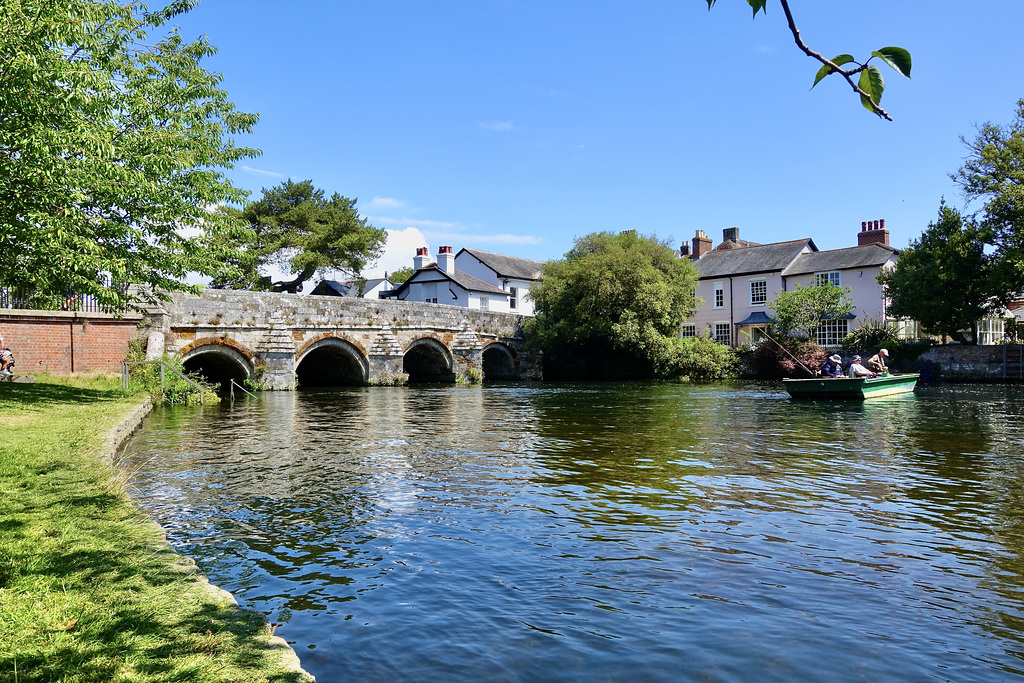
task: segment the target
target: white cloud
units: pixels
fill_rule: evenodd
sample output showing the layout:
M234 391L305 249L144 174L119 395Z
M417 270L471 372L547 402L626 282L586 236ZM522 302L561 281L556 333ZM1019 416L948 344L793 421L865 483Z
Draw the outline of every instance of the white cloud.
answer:
M374 197L369 203L370 207L379 209L394 208L399 208L405 206L405 202L394 198L378 197Z
M437 242L453 243L471 248L476 245L483 244L526 245L540 244L543 240L539 237L531 235L515 235L507 233L493 234L481 233L477 234L467 233L437 233L431 232L430 236Z
M384 253L381 258L367 266L363 273L365 277L382 277L385 272L391 273L401 267L411 267L417 248L425 246L429 248L429 244L418 228L409 226L402 230L387 229L387 240Z
M435 221L423 219L419 220L406 217L394 218L383 216L368 216L367 218L371 224L394 225L404 225L411 227L453 229L457 227L456 223Z
M260 169L253 168L248 166L242 165L240 168L250 174L266 176L283 179L287 176L274 172Z
M762 54L773 54L777 52L776 48L774 46L766 45L755 45L753 48L754 52Z
M499 132L505 132L515 130L518 128L513 121L489 121L487 122L480 122L479 126L484 129Z

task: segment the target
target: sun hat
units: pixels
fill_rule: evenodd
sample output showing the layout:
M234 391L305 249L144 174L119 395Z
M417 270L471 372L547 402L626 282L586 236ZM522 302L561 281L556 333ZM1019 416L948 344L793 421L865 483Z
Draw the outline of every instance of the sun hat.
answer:
M880 355L883 355L888 356L889 354L888 350L883 348L883 349L880 350Z
M859 355L855 355L853 358L854 362L855 361L861 360L861 356Z
M841 356L837 354L830 356L830 360L837 363L841 362Z

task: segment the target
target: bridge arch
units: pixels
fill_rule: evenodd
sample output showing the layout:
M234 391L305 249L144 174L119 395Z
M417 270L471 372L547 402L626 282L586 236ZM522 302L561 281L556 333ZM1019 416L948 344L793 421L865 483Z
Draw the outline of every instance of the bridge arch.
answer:
M235 345L228 344L221 340L199 340L184 349L181 355L184 369L189 372L196 372L209 382L219 385L220 391L228 391L230 379L239 384L254 374L255 364L251 355L244 352Z
M369 379L369 364L361 349L349 341L335 337L326 337L313 342L304 347L296 357L296 379L299 387L365 386Z
M430 337L424 337L415 340L409 344L405 351L403 359L403 371L408 374L410 383L452 383L456 381L455 364L452 354L445 344Z
M513 349L503 343L494 341L490 343L483 349L482 356L483 375L485 380L497 381L518 379L518 373L516 367L516 355Z

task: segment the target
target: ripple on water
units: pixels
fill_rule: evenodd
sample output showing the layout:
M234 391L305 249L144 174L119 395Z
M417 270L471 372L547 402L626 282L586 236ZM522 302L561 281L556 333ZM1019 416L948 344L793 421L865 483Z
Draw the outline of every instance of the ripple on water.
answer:
M776 386L632 384L481 388L383 389L264 395L258 401L155 413L133 445L134 494L162 522L176 548L194 557L213 581L269 615L319 680L724 680L901 679L996 680L1021 673L1024 597L1021 390L1011 387L928 388L898 400L852 404L790 401Z

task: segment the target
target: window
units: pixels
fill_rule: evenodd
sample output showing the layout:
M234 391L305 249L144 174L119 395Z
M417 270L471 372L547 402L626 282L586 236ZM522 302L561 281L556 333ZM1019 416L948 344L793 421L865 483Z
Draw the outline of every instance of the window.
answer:
M849 320L845 319L833 319L822 321L822 325L817 329L816 340L819 345L827 347L840 345L841 341L849 332Z
M429 297L424 300L428 303L437 303L438 301L436 297Z
M731 325L727 322L718 322L714 324L714 337L717 342L726 345L731 345L731 338L730 331Z
M481 296L479 299L479 310L489 310L489 297Z
M681 326L680 336L684 338L696 336L696 328L695 324L686 323Z
M509 288L509 292L510 296L509 301L509 306L512 310L516 309L517 305L517 288L513 286Z
M765 278L750 280L750 305L764 305L767 301L767 284Z
M841 275L839 271L832 271L828 272L817 273L815 276L815 281L817 285L830 284L838 287L841 286Z
M1002 342L1004 335L1004 320L995 318L988 318L978 321L978 345L994 345Z
M892 319L887 322L889 328L892 332L896 339L905 340L914 340L918 339L918 335L917 322L909 319Z
M713 284L714 290L714 308L719 309L724 307L724 288L722 282L717 282Z

